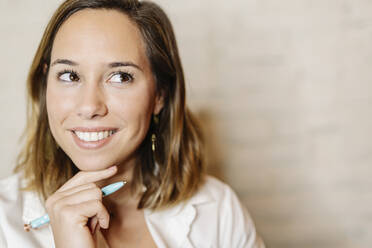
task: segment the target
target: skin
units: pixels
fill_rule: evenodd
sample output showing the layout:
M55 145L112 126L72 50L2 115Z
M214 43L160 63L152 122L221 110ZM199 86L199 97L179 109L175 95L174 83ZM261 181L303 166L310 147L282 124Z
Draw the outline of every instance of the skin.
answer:
M105 228L104 235L110 247L156 247L147 228L142 210L136 209L140 196L130 194L133 167L135 167L136 151L147 133L152 114L158 114L163 106L163 98L156 90L155 84L140 32L127 16L114 10L82 10L72 15L61 27L54 40L47 82L47 109L50 128L56 141L81 171L67 182L54 194L47 199L46 206L51 222L56 247L95 247L92 234L99 228ZM114 127L116 131L107 144L97 149L87 149L79 147L74 140L72 129L78 127ZM128 182L124 188L103 200L100 187L123 179ZM118 65L117 62L123 62L131 65ZM109 213L116 218L110 219ZM111 65L115 62L116 66Z

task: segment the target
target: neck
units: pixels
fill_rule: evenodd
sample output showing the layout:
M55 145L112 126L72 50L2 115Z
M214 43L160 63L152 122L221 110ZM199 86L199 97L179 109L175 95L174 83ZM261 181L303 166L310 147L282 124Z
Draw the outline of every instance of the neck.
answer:
M136 165L136 159L132 157L132 159L121 164L117 166L118 170L115 175L107 179L97 182L97 186L101 188L115 182L121 181L125 181L127 183L121 189L114 193L104 198L104 202L107 207L109 211L115 214L116 210L120 207L120 209L126 208L136 208L138 203L140 199L140 195L134 195L133 186L134 182L133 177L134 168Z

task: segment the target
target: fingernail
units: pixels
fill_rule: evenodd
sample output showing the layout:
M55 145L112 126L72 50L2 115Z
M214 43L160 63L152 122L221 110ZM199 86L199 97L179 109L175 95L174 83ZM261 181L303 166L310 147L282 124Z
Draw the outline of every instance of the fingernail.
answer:
M112 166L108 168L109 171L113 171L116 170L116 165Z
M108 227L108 223L105 219L101 219L100 221L100 225L99 226L105 229L109 228Z

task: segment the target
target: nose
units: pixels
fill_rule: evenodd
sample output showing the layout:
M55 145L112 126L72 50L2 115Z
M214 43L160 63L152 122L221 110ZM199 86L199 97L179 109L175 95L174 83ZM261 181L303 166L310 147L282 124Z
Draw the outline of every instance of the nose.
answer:
M106 115L108 110L107 107L104 93L100 86L96 84L90 84L88 83L81 87L78 97L79 97L79 103L77 107L77 115L81 118L87 120L96 118L101 117Z

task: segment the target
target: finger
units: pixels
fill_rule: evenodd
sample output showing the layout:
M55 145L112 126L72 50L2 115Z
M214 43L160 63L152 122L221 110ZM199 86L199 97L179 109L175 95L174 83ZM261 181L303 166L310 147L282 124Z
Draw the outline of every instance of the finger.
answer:
M91 218L95 216L98 220L99 224L100 227L105 228L105 229L109 227L109 221L110 217L108 212L101 201L97 200L89 200L73 206L78 211L82 213L81 216L82 216L81 221L86 222L83 224L86 224L87 220L87 218Z
M61 195L61 197L62 197L74 194L81 191L88 189L96 188L98 186L94 183L89 183L81 185L71 188L62 191L58 190L57 193Z
M95 188L98 186L94 183L87 183L89 184L85 184L78 186L62 191L59 190L48 198L47 201L46 205L50 206L59 200L69 195L71 195L84 190L86 189L90 189Z
M98 187L93 187L95 188L90 188L77 192L73 194L63 196L54 202L56 206L73 205L79 204L86 201L93 200L102 200L103 193L102 192Z
M107 210L104 206L101 201L97 200L89 200L79 204L71 205L66 205L62 208L56 210L58 211L54 212L59 214L54 219L67 221L76 225L84 226L89 229L89 219L95 217L96 217L101 227L108 228L109 222L110 217Z
M94 182L108 178L112 176L117 172L117 166L113 166L106 169L97 171L81 171L79 172L63 185L58 191L58 192L66 190L80 185Z

